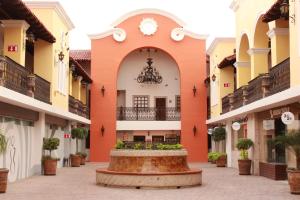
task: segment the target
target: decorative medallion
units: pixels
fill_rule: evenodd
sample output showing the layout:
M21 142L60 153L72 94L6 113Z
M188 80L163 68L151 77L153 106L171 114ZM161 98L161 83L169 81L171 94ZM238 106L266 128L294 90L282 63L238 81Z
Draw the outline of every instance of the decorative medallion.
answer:
M120 28L115 28L113 31L113 37L115 41L119 42L123 42L126 38L126 34L125 30L124 30Z
M183 40L185 35L184 32L183 28L174 28L171 33L171 38L175 41L179 41Z
M158 25L156 21L152 18L146 18L142 20L139 26L140 30L143 34L148 36L152 35L157 31Z

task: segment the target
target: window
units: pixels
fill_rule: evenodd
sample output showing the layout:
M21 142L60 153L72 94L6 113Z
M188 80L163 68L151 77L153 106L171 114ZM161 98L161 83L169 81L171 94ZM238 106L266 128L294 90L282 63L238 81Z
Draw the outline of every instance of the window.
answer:
M181 99L179 95L175 96L175 107L177 111L180 111L181 107Z
M134 107L143 108L148 108L149 106L149 97L147 96L134 96L133 99L133 105Z
M66 72L67 74L66 64L62 61L59 60L57 64L58 66L58 83L57 90L61 93L65 95L66 93Z

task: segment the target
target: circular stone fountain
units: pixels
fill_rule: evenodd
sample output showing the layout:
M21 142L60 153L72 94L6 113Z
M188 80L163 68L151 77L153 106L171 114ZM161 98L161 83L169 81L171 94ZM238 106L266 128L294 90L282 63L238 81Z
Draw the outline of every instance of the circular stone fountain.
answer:
M110 154L110 163L108 169L96 169L96 180L97 184L108 186L137 187L135 188L148 187L156 188L169 187L176 187L176 188L200 185L202 184L202 171L197 169L194 170L189 168L187 162L187 151L183 149L181 150L112 150Z

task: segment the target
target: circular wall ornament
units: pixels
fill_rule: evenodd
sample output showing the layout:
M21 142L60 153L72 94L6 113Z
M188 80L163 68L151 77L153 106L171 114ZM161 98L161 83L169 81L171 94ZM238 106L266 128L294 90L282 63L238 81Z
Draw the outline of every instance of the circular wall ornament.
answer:
M171 33L171 38L175 41L179 41L183 40L185 35L184 32L183 28L174 28Z
M116 40L118 42L123 42L126 38L126 34L125 30L124 30L120 28L115 28L113 31L113 36L114 40Z
M142 20L139 26L140 31L145 35L149 36L154 34L157 30L158 26L157 22L152 18L146 18Z
M283 114L282 112L281 118L282 122L287 125L289 125L293 123L295 119L295 117L293 113L291 112L284 112Z
M240 130L241 126L239 122L234 122L232 125L232 129L236 131Z

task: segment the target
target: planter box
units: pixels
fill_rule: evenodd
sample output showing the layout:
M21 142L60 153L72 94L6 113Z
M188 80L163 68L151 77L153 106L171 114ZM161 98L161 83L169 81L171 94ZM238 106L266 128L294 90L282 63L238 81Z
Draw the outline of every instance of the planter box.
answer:
M287 165L282 163L268 163L260 162L259 165L260 176L262 176L275 180L286 180L287 178L287 173L286 168L287 170Z

